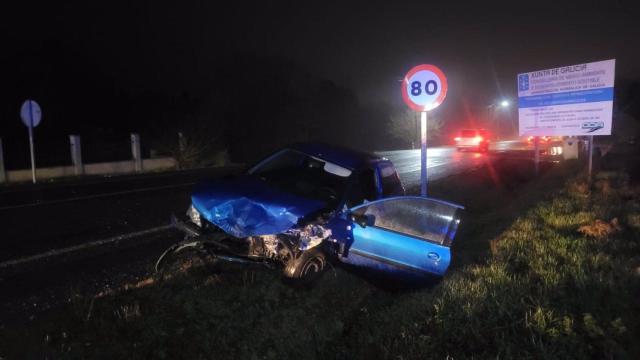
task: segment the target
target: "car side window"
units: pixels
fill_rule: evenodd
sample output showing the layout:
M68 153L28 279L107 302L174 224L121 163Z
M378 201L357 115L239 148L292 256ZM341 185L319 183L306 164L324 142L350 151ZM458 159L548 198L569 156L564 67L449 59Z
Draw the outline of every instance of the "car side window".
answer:
M377 199L377 191L375 177L375 173L372 169L368 168L356 174L352 186L351 191L347 200L347 207L350 208L362 204L365 200L372 201Z
M457 225L457 207L429 199L408 198L397 198L379 202L364 206L354 211L354 215L365 215L371 218L373 222L373 226L405 234L439 244L444 244L456 233L451 233L452 225Z

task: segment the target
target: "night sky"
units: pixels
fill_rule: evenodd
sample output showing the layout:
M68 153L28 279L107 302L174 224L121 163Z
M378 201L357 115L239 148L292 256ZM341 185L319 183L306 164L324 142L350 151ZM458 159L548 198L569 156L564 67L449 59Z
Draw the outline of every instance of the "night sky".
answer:
M116 123L131 121L118 115L129 99L148 92L167 97L195 96L206 93L219 84L220 68L232 61L237 54L282 59L317 77L329 80L353 92L363 107L384 103L400 107L401 99L398 80L412 67L421 63L433 63L445 71L449 81L448 97L436 113L451 123L476 113L501 97L514 99L516 73L565 65L615 58L618 84L640 80L640 13L631 2L613 1L589 3L585 2L514 2L489 5L485 2L433 2L423 1L314 2L292 1L223 4L217 1L58 1L3 3L0 18L1 44L0 67L0 136L6 140L25 130L19 127L17 111L22 100L31 96L42 103L46 122L54 121L67 132L96 112ZM261 84L248 82L246 88L261 91ZM248 90L245 103L250 104L252 94Z

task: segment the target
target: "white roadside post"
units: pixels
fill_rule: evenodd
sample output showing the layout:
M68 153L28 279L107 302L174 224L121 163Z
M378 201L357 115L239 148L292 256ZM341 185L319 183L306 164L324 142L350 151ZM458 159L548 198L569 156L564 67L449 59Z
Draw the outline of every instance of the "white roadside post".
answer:
M535 175L538 176L539 174L540 154L540 138L539 136L535 136L533 142L534 140L534 161Z
M76 135L69 135L71 155L72 164L74 168L75 175L84 175L84 170L82 161L81 144L81 140L80 136Z
M592 168L593 155L594 141L594 137L593 135L589 136L588 161L588 172L589 180L591 180Z
M4 161L3 150L2 140L0 137L0 183L3 183L7 181L6 176Z
M589 147L588 174L591 178L592 165L593 135L611 135L615 76L615 59L573 65L517 74L519 109L518 115L520 136L589 136ZM536 149L536 159L540 155Z
M421 113L420 123L421 131L421 196L427 197L427 112L434 109L441 104L446 96L448 87L446 78L443 72L436 66L427 64L423 64L415 67L410 70L403 79L402 90L403 101L412 109Z
M32 181L35 185L36 181L35 154L33 134L33 129L40 123L42 116L42 112L40 107L36 101L28 99L24 102L21 107L20 111L20 115L23 122L28 128L30 149L30 153L32 173Z
M135 172L141 172L142 170L142 158L141 153L140 138L139 134L135 133L131 133L130 138L131 138L131 142L132 156L134 164Z

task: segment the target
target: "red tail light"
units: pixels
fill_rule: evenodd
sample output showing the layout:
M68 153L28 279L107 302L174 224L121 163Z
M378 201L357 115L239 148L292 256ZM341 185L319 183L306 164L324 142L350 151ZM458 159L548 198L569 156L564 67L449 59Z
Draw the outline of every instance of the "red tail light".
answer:
M542 136L538 138L540 143L546 142L549 142L551 139L551 137L547 136ZM528 142L533 142L534 140L534 136L529 136L527 139Z
M455 136L454 141L459 141L462 139L460 137L456 137Z
M483 141L483 137L479 136L476 136L474 139L475 142L479 142L478 143Z

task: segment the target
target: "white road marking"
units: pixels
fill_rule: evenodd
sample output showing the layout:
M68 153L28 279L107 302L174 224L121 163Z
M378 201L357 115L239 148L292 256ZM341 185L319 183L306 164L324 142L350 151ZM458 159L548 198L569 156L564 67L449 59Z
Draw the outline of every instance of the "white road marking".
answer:
M35 255L10 260L0 263L0 269L7 268L31 262L65 254L103 245L146 235L171 229L172 225L164 225L161 226L117 236L105 239L82 244L60 249L54 249Z
M186 183L178 184L161 186L146 188L137 189L115 192L91 195L64 199L24 204L10 206L0 207L0 211L13 209L55 204L84 200L128 194L151 191L166 189L189 186L195 184L195 182Z

